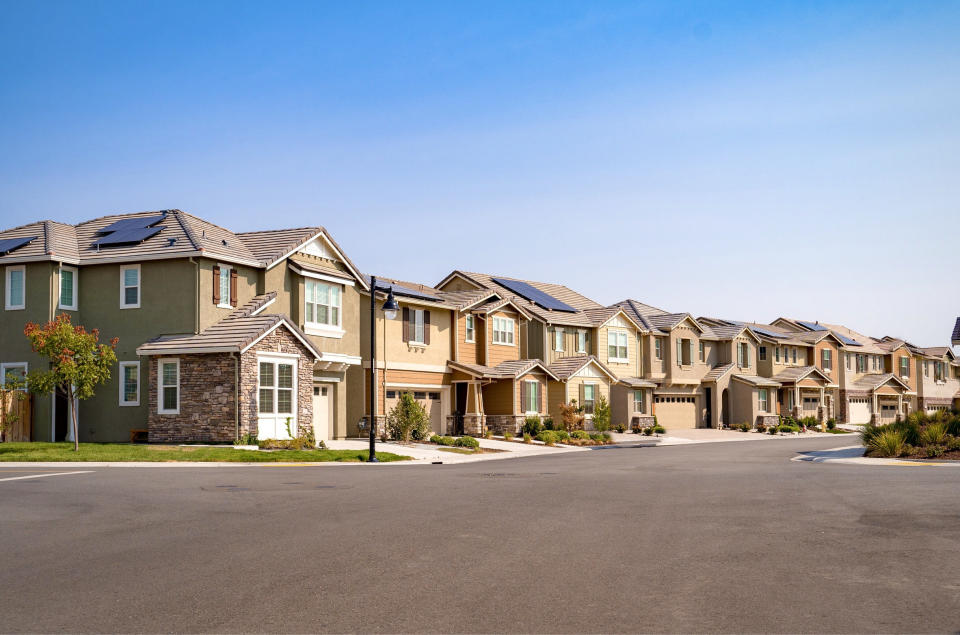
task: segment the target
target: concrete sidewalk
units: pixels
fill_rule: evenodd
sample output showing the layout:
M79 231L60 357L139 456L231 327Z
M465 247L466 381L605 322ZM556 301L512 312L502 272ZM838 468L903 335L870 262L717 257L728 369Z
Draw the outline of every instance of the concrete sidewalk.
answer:
M496 452L475 454L462 454L441 449L443 446L425 443L402 444L394 441L377 442L377 450L413 457L414 461L405 461L404 464L441 462L448 464L517 458L583 451L591 449L587 447L555 446L550 448L538 442L527 444L520 442L477 438L482 449L497 450ZM368 448L368 441L359 439L325 441L328 449L363 450Z

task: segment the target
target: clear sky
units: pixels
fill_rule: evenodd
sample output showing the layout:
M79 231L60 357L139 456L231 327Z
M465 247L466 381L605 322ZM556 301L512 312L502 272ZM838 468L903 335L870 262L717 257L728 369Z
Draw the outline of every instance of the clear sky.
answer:
M672 311L767 322L781 315L841 323L872 335L897 334L923 345L945 345L960 307L960 35L960 2L637 2L185 2L0 2L0 227L46 218L74 222L106 214L177 207L238 231L323 224L364 271L434 284L455 268L563 283L605 304L631 297Z

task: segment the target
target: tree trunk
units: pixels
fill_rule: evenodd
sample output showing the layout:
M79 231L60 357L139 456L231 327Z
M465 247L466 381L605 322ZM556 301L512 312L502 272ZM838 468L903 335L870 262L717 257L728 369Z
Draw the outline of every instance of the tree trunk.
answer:
M68 410L71 414L71 418L75 447L75 451L79 452L78 430L77 409L75 405L73 385L68 385L67 389L68 397Z

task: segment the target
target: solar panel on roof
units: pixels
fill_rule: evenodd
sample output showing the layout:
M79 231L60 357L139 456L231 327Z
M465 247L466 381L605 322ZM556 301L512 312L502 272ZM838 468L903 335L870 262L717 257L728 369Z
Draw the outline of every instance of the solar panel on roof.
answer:
M12 238L0 240L0 255L5 255L30 243L38 238L37 236L30 237Z
M855 346L862 346L862 344L857 341L836 332L832 333L845 344Z
M515 280L499 278L491 278L494 282L504 287L531 302L546 309L567 312L576 312L576 309L539 290L527 283Z
M435 301L439 301L440 298L405 286L393 284L382 285L378 284L378 289L388 290L392 288L395 295Z
M769 337L776 338L782 338L786 337L786 335L768 330L763 328L754 326L748 327L753 331Z
M116 232L138 229L148 228L162 221L166 218L166 213L147 217L138 217L122 219L96 231L96 235L104 235Z
M798 324L810 330L815 331L826 331L827 329L821 325L814 323L803 321L797 321L797 325Z
M141 242L155 235L164 229L164 226L156 227L132 228L124 230L115 231L93 243L95 247L114 245L131 244Z

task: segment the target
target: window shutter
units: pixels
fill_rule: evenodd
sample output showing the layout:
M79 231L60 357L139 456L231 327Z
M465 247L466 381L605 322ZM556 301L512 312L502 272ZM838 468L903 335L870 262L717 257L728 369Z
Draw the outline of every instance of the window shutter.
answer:
M423 315L424 335L423 342L426 346L430 344L430 310L423 310Z
M677 366L682 366L682 341L678 339L676 345L676 355L677 359L676 362Z
M579 387L579 407L583 407L585 399L585 386L582 382Z
M237 274L236 270L231 269L230 274L230 304L233 308L238 306L237 289Z
M527 411L529 402L530 401L529 396L530 384L526 381L522 381L521 390L521 407L520 412L524 412Z
M538 412L543 413L544 411L544 401L543 386L538 382L536 385L537 394Z
M410 309L407 307L402 307L402 342L410 342Z
M220 304L220 269L218 266L214 266L213 271L213 304Z

